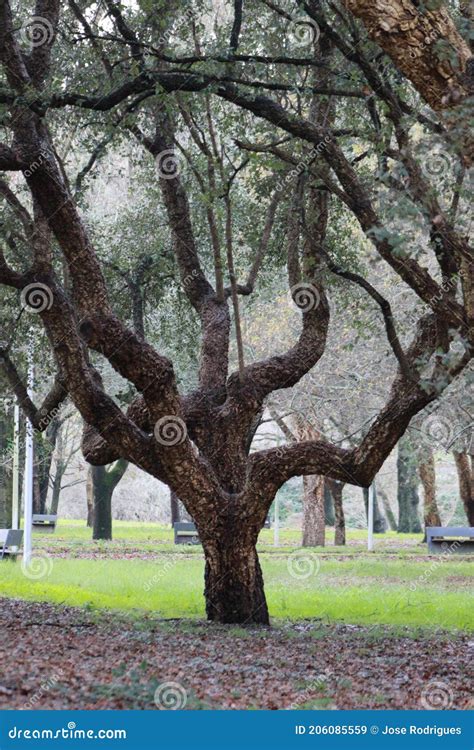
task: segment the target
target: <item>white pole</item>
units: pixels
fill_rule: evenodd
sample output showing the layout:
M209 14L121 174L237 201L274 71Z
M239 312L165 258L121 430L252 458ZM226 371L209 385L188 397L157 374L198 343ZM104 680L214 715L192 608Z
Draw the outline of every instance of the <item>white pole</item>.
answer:
M274 509L274 547L279 547L279 540L280 542L279 533L279 504L278 493L275 498Z
M374 484L371 484L369 488L368 495L368 532L367 547L368 551L373 551L373 531L374 509Z
M32 526L33 504L33 453L34 447L33 434L33 427L29 419L26 419L25 467L25 478L24 517L24 540L23 557L25 565L29 564L32 550ZM28 391L30 398L33 398L33 391L34 369L31 348L28 353L29 364L28 373Z
M18 404L15 404L14 409L14 436L13 455L12 478L13 482L12 493L12 529L19 529L20 506L19 499L19 479L20 475L19 468L20 446L20 410Z

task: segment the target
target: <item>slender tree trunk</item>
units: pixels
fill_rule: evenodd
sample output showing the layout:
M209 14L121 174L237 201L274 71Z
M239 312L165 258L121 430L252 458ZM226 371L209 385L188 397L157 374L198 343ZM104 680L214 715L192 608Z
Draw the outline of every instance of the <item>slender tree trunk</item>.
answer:
M373 523L373 527L374 533L380 534L385 533L387 529L387 525L385 519L380 510L378 502L378 495L375 485L374 487L374 502ZM363 494L366 513L366 516L368 520L368 508L369 492L368 488L363 488Z
M305 476L303 479L303 517L302 546L306 547L325 546L325 518L324 495L324 479L319 476Z
M61 464L58 464L55 473L53 481L51 502L50 513L53 515L57 515L58 511L60 496L63 474L64 476L64 469Z
M39 463L40 459L37 442L35 440L34 447L33 479L33 514L43 514L45 510L42 500L40 486L40 470Z
M263 578L256 549L257 534L253 531L242 534L241 524L239 530L211 540L207 539L203 544L206 562L205 571L205 588L206 612L209 620L224 623L236 623L245 624L250 623L269 624L269 616L264 591Z
M436 472L434 455L431 451L420 459L418 470L423 489L424 524L425 530L424 542L426 540L426 527L438 526L442 525L436 499Z
M107 472L105 466L92 466L93 495L94 503L93 534L93 540L112 540L112 509L111 505L112 493L109 485L107 481Z
M87 526L91 528L93 527L94 515L94 490L93 483L92 466L89 466L88 468L86 484L86 491L87 513Z
M12 509L11 505L12 497L10 472L7 471L8 459L8 433L9 423L8 414L1 410L0 415L0 528L11 528L11 517Z
M409 435L406 433L400 440L398 444L397 472L398 476L398 487L397 496L399 509L398 532L409 533L419 533L422 531L418 513L419 498L418 489L419 480L417 468L417 460L414 448Z
M180 506L179 499L174 491L170 490L170 503L171 523L172 527L176 523L180 521Z
M67 467L67 465L64 459L64 443L62 429L62 424L58 424L55 435L56 463L54 476L52 486L52 495L50 513L54 515L58 514L59 501L63 478ZM50 473L51 469L49 469L48 474Z
M335 513L335 509L334 498L327 480L324 480L324 497L325 519L325 524L328 526L335 526L336 517Z
M94 540L112 540L112 495L117 485L123 476L129 463L121 458L108 469L104 466L92 466L92 476L94 503L93 536Z
M458 475L459 493L463 503L469 526L474 527L474 457L464 452L453 452Z
M334 544L338 546L346 545L345 518L343 506L343 493L344 483L333 480L329 480L326 482L329 487L333 498L335 513L335 535Z
M397 522L394 514L390 505L389 500L385 491L379 488L378 491L378 495L381 499L384 512L386 518L391 531L397 531Z

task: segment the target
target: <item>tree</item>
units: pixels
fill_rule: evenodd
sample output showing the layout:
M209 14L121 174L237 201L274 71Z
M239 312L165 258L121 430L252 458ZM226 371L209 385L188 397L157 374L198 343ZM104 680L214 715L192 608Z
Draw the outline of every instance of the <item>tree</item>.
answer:
M12 422L7 411L0 402L0 528L11 528L12 507L11 504L12 497L11 490L11 474L9 471L9 453L8 449L9 433L11 429Z
M418 467L419 475L423 488L423 505L424 527L440 526L442 525L436 498L436 476L435 459L433 451L427 451L420 457Z
M90 488L92 519L87 523L93 526L93 540L112 540L112 498L115 488L122 478L128 466L128 462L120 458L112 465L108 467L102 466L92 466Z
M460 496L463 503L467 519L470 526L474 526L474 457L464 452L456 451L453 453L458 474L459 492Z
M385 533L387 529L387 525L385 519L382 514L379 507L377 490L374 481L373 486L373 527L374 533ZM363 491L364 502L367 519L368 517L369 493L369 488L364 488Z
M35 11L47 30L41 44L27 45L24 18L13 19L9 2L0 6L0 52L4 76L1 94L11 139L0 146L0 169L24 175L34 242L29 266L23 271L9 242L0 258L0 281L32 305L31 289L41 290L45 304L36 306L58 368L58 384L46 399L51 410L68 394L85 421L83 453L96 468L126 460L165 482L181 499L197 525L206 560L205 591L207 618L221 622L269 622L256 541L276 492L292 476L319 475L367 488L414 416L438 397L472 360L474 315L474 284L471 252L454 211L442 204L433 181L420 164L424 154L410 132L415 123L423 130L422 148L433 148L433 139L444 137L443 124L407 103L413 91L390 70L380 74L376 52L369 41L352 46L359 29L335 25L335 10L305 3L309 25L322 31L316 48L335 47L344 74L328 86L307 84L307 72L316 67L313 56L259 55L260 41L246 20L233 31L229 57L229 28L224 24L207 48L208 28L199 28L186 4L187 21L173 32L187 45L186 56L174 55L170 17L159 3L148 10L128 8L106 1L107 18L99 14L92 23L82 3L72 2L67 10L56 0L37 0ZM134 138L157 165L163 212L168 222L175 262L184 292L201 329L200 366L193 391L181 392L172 361L121 320L110 296L91 230L83 221L57 144L74 119L88 128L87 113L93 113L92 133L102 130L91 160L115 134ZM251 451L252 436L269 395L295 384L318 364L326 348L330 313L325 281L332 273L369 296L383 320L395 373L391 388L355 446L314 439L260 451ZM249 188L242 175L249 163L245 147L227 141L228 133L244 126L263 156L252 173L261 195L273 195L277 169L296 162L297 176L287 173L289 189L283 202L284 256L292 299L302 315L300 336L287 351L246 364L240 324L240 298L255 291L255 281L265 262L273 225L272 202L246 196L246 206L254 209L261 242L256 242L248 283L237 282L245 258L236 242L235 201ZM327 238L329 217L345 214L363 250L377 255L422 304L422 312L408 340L400 340L391 304L364 275L364 265L356 256L340 257ZM219 237L215 236L210 212L203 230L202 210L176 166L180 129L190 138L192 129L179 99L196 105L200 157L215 169L219 196ZM125 412L108 392L95 361L105 358L136 392ZM410 243L378 203L379 194L398 194L416 231ZM282 40L280 25L297 24L271 2L256 6L270 17L271 42ZM334 124L319 121L313 95L335 99ZM39 425L39 413L21 383L10 380L29 419ZM232 322L238 367L229 373ZM240 55L240 37L244 32L254 55ZM462 180L457 182L455 207L460 204ZM353 144L359 141L361 158L354 157ZM282 106L281 95L287 91L290 107ZM282 83L281 69L290 76L290 83ZM461 342L461 352L450 349L454 341ZM426 74L437 77L435 62ZM369 148L374 160L361 156ZM281 149L281 134L290 145Z
M404 437L399 441L398 447L397 470L398 479L397 490L397 498L399 511L398 526L398 531L406 533L416 533L421 532L421 527L418 512L419 501L418 486L419 482L418 471L418 458L410 435L407 432Z

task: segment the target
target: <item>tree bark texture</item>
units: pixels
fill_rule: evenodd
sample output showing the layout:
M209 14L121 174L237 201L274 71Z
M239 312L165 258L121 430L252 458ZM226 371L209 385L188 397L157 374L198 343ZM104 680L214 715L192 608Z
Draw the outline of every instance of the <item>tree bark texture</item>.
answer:
M324 478L319 476L305 476L303 479L303 514L302 547L313 547L325 545L325 514L324 491Z
M441 518L437 504L436 493L436 470L434 453L431 451L427 454L422 456L419 462L418 470L423 489L424 526L425 527L442 526Z
M417 466L418 462L414 446L409 435L406 434L398 443L397 474L398 479L397 494L397 498L399 510L398 527L398 532L405 533L420 533L422 530L418 513L419 499L418 487L419 481Z
M472 83L468 78L467 64L471 57L469 46L459 34L454 23L446 9L441 3L419 3L412 0L345 0L346 7L363 22L369 35L391 58L397 67L413 84L416 89L435 111L452 106L469 95Z
M465 452L453 452L458 476L459 494L462 500L469 526L474 527L474 456L470 455Z
M345 518L343 506L343 493L344 483L331 480L327 480L327 485L328 484L333 498L335 513L335 533L334 544L337 546L342 546L346 544L346 537Z

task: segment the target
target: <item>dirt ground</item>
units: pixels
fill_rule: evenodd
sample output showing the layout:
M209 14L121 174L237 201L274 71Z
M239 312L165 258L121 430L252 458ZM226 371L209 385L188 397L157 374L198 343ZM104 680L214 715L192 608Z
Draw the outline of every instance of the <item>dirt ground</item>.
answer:
M349 625L332 625L317 619L277 624L272 628L247 628L209 625L202 622L159 620L151 616L132 619L37 603L0 598L0 708L34 709L160 709L175 708L198 709L218 708L229 709L364 708L417 709L432 708L465 709L474 707L472 698L474 642L464 635L413 633Z

